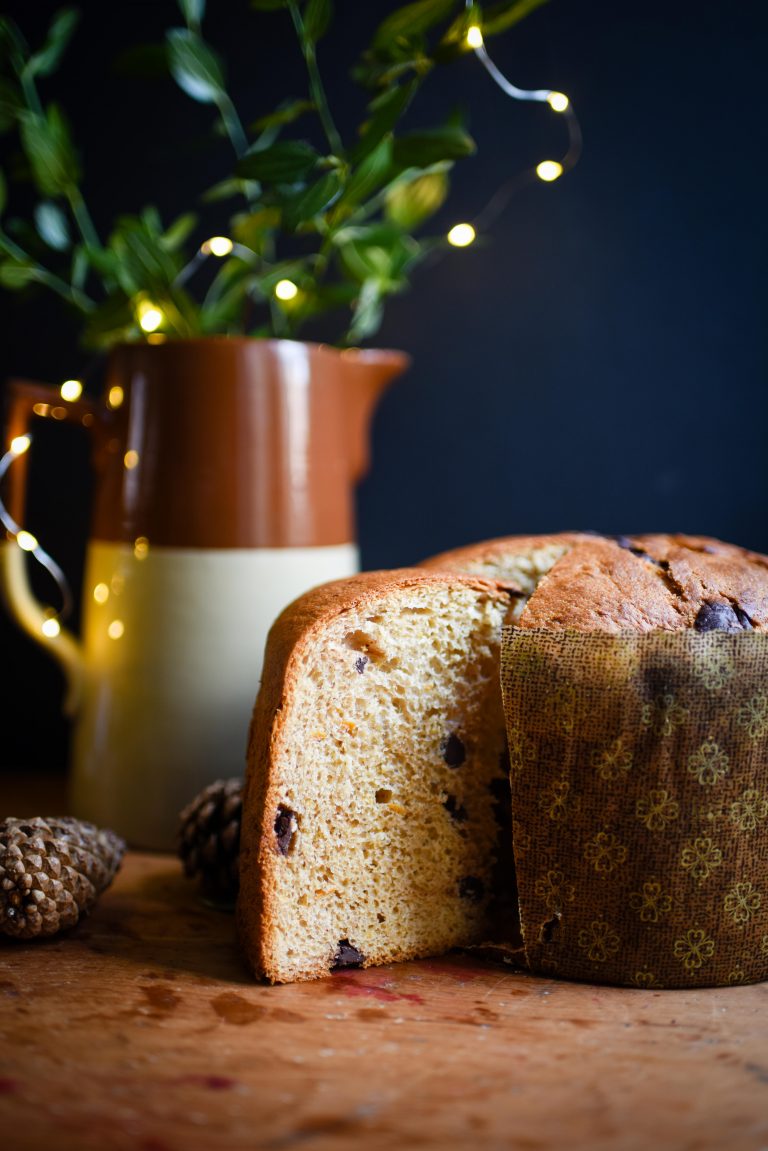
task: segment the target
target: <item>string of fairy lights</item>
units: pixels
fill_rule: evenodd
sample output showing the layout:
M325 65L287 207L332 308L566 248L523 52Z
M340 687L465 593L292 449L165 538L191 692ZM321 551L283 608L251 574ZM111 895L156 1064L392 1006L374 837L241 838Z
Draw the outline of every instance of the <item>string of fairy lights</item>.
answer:
M495 63L487 51L481 26L472 22L465 33L465 43L494 82L505 95L515 100L544 103L565 120L568 132L568 149L560 159L545 159L517 174L497 191L473 219L454 223L445 234L445 241L453 248L465 248L471 245L504 209L514 193L525 184L537 179L552 184L575 165L581 153L581 132L571 101L563 92L549 89L523 89L514 85ZM57 586L61 602L61 609L46 608L40 626L42 634L50 640L59 635L62 622L72 610L72 597L65 574L56 562L41 546L35 536L15 521L0 497L0 520L8 539L34 558L49 574ZM177 278L177 285L185 282L199 266L209 258L222 259L234 253L249 258L253 252L226 236L218 235L205 240ZM166 319L162 307L143 295L135 303L137 323L150 341L165 339L160 331ZM14 437L0 460L0 484L13 463L28 451L33 437L25 434ZM282 278L273 287L274 298L282 304L288 304L300 295L299 285L287 278ZM74 402L82 395L82 381L71 379L61 384L60 393L63 402ZM107 406L118 407L123 398L121 388L112 388ZM128 451L124 460L126 470L137 466L136 453ZM146 556L147 542L141 538L134 550L138 559ZM473 10L473 0L465 0L467 10ZM122 633L110 632L112 639Z
M491 58L486 48L481 25L474 23L469 25L465 34L465 46L470 49L497 86L510 98L520 101L547 103L554 113L564 116L568 132L568 148L560 159L545 159L515 176L493 195L491 199L473 220L457 222L448 229L445 239L452 248L465 248L472 244L483 230L501 213L513 194L527 182L537 179L545 183L555 182L576 164L581 152L581 132L571 101L563 92L550 89L524 89L514 85ZM184 283L200 263L209 257L223 258L233 253L251 256L252 252L225 236L214 236L203 242L193 258L180 273L177 282ZM137 320L144 333L156 333L162 326L165 319L161 308L146 299L137 304ZM274 298L285 305L300 297L300 287L290 279L282 278L273 287ZM465 0L467 10L474 8L473 0Z

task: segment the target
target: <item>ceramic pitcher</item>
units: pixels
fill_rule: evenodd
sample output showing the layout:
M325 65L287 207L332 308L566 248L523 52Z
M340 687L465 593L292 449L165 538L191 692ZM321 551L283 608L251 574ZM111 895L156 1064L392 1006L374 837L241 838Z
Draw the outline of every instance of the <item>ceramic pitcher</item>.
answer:
M118 831L134 846L161 850L173 848L179 811L208 781L243 774L249 721L258 688L266 632L281 608L309 587L359 570L354 521L354 486L367 468L369 419L379 393L408 363L403 353L336 349L293 341L213 338L122 345L110 352L102 398L67 401L51 386L18 381L10 383L5 442L34 431L35 417L78 421L90 429L95 484L91 531L86 553L80 633L43 634L46 611L29 590L26 557L13 538L3 542L0 581L10 611L21 626L61 661L67 679L65 709L73 716L69 782L72 814ZM24 458L10 466L5 482L6 505L16 522L24 524Z

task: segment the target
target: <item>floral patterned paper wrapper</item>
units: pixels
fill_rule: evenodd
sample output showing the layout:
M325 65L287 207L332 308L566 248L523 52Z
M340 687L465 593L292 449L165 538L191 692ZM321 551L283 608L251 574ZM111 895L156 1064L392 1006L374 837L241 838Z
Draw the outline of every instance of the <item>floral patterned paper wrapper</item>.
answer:
M651 988L728 985L768 980L768 634L683 631L617 636L519 629L505 628L502 649L502 685L510 755L514 852L526 962L530 970L566 978Z

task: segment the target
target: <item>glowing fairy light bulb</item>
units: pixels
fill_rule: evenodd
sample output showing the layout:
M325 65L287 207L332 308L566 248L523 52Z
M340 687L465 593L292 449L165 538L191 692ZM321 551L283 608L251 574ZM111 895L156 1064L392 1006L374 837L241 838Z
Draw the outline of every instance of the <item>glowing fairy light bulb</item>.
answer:
M32 552L36 550L39 546L37 538L31 533L25 530L20 530L16 536L16 541L19 547L25 551Z
M112 620L108 626L107 631L109 638L116 640L122 637L125 629L123 621L119 619Z
M161 325L165 319L164 314L161 309L154 304L146 300L140 302L137 307L138 321L142 331L150 333L156 331Z
M10 451L16 456L20 455L26 452L30 446L31 442L31 438L27 435L20 435L12 439L10 443Z
M205 255L212 255L221 258L230 254L234 247L233 242L230 238L223 236L214 236L203 242L199 251Z
M124 465L127 470L132 470L136 468L139 462L139 453L134 449L130 449L124 453Z
M556 112L560 113L566 111L570 102L568 97L563 93L555 91L550 91L546 99L551 108Z
M124 400L124 391L122 387L118 385L114 385L109 389L107 401L109 408L114 410L120 407Z
M83 390L82 382L76 379L71 379L63 382L60 388L60 394L63 399L67 401L75 401L80 398Z
M137 560L143 560L147 557L149 550L149 541L147 537L143 536L138 536L134 542L134 555Z
M59 635L61 630L59 622L57 619L51 617L44 620L41 625L41 630L44 635L49 638L54 638Z
M476 25L471 25L468 29L466 35L466 43L470 48L475 49L482 47L483 43L483 36L480 27Z
M458 223L451 228L447 234L447 240L452 246L459 247L465 247L471 244L476 238L476 232L473 226L468 223Z
M276 298L282 301L290 301L296 298L298 294L298 287L293 281L286 279L282 279L275 285L274 292Z
M563 166L558 161L546 160L538 164L536 168L536 174L543 182L552 182L559 178L563 172Z

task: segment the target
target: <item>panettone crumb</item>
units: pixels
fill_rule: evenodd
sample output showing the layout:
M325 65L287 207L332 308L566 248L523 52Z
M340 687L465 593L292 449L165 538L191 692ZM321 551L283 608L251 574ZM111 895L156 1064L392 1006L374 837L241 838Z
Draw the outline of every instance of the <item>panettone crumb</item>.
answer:
M273 755L278 771L275 793L276 836L270 905L276 920L269 934L272 952L266 975L282 981L306 977L316 971L437 953L484 938L489 926L499 834L492 783L505 773L504 721L498 685L501 626L510 609L510 597L457 584L406 588L390 593L376 610L350 610L316 632L303 649L295 696ZM288 842L288 811L293 831Z

